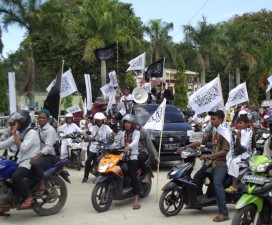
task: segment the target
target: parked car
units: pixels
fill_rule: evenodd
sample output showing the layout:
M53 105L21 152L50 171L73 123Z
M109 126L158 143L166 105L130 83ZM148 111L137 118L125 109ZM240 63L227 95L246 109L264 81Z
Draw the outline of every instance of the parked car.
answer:
M180 159L180 155L175 153L178 148L185 145L189 142L189 138L187 135L187 130L192 130L192 128L185 120L182 113L173 105L166 104L166 111L165 116L163 133L162 140L161 156L161 161L171 161ZM133 112L135 115L139 124L144 126L153 113L156 111L160 104L135 104L134 107ZM160 136L160 131L149 130L153 143L157 150L159 152Z

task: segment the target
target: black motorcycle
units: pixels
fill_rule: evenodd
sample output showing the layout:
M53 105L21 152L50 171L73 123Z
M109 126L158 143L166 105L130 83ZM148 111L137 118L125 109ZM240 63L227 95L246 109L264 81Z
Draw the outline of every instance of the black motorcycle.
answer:
M201 195L197 195L198 188L191 176L191 174L195 165L196 158L204 154L211 153L205 149L200 152L194 149L188 147L182 151L181 154L183 161L178 164L171 169L168 174L168 178L170 181L164 186L162 190L163 192L160 198L159 206L161 213L168 217L176 215L180 212L184 205L186 205L191 208L200 209L204 207L217 205L216 200L215 193L213 185L212 172L212 168L208 167L206 171L206 176L209 180L206 194ZM231 193L226 193L226 197L227 203L235 204L241 196L244 186L240 181L241 177L247 170L247 168L243 168L240 170L240 174L238 178L238 191ZM231 185L231 178L228 174L224 181L224 187L226 188Z
M33 205L29 208L35 211L38 215L45 216L52 215L58 213L63 207L67 199L67 189L66 185L64 181L71 183L68 177L69 173L63 169L68 160L64 159L58 162L44 173L45 177L46 192L41 196L36 195L39 185L35 178L30 176L29 178L25 179L34 201ZM14 208L18 210L23 201L18 192L16 187L13 183L11 177L12 173L17 169L18 165L16 162L9 160L2 160L0 163L0 209L3 211L7 211Z

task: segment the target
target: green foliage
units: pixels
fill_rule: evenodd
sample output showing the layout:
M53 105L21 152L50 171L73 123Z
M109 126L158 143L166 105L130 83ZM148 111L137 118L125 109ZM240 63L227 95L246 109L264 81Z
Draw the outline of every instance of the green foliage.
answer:
M73 103L73 95L70 95L66 97L61 99L61 104L64 108L65 109L69 108L69 107L73 106L72 101Z
M0 63L0 82L1 86L0 91L0 100L1 98L0 105L0 112L8 112L9 110L8 102L8 98L7 91L8 93L7 80L7 73L5 73L3 67L3 63Z
M135 76L133 72L131 71L130 71L126 74L125 79L125 85L129 87L132 87L134 89L136 86Z
M175 85L175 92L174 103L178 108L183 109L187 108L188 102L188 98L187 94L188 90L188 85L186 76L184 72L185 72L185 64L183 58L181 54L178 54L177 58L177 62L176 66L177 68L177 72L175 75L176 82Z

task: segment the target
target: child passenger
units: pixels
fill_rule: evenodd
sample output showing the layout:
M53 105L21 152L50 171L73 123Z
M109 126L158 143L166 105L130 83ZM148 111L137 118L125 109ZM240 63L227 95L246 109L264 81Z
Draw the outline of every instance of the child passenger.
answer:
M235 138L234 147L233 151L229 151L227 158L228 174L232 176L233 177L231 186L224 190L227 192L230 192L237 191L237 179L239 175L239 167L243 165L245 163L242 161L252 156L252 151L253 133L252 129L250 127L250 121L247 115L241 115L241 116L237 118L236 123L237 121L237 128L238 130Z

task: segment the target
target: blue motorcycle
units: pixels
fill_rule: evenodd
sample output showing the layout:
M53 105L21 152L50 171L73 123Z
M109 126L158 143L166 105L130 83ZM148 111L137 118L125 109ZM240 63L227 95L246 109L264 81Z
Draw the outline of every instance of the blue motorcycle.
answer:
M67 197L67 188L64 180L70 184L69 173L62 168L67 164L68 159L64 159L59 161L52 167L45 171L45 180L46 190L45 194L41 196L37 196L36 193L39 185L34 176L25 179L31 193L35 201L29 209L34 210L38 215L42 216L46 216L55 214L59 212L63 207L66 201ZM16 162L9 160L2 160L0 163L0 209L3 211L11 209L18 209L23 202L23 201L19 194L15 185L13 184L11 176L18 166Z

